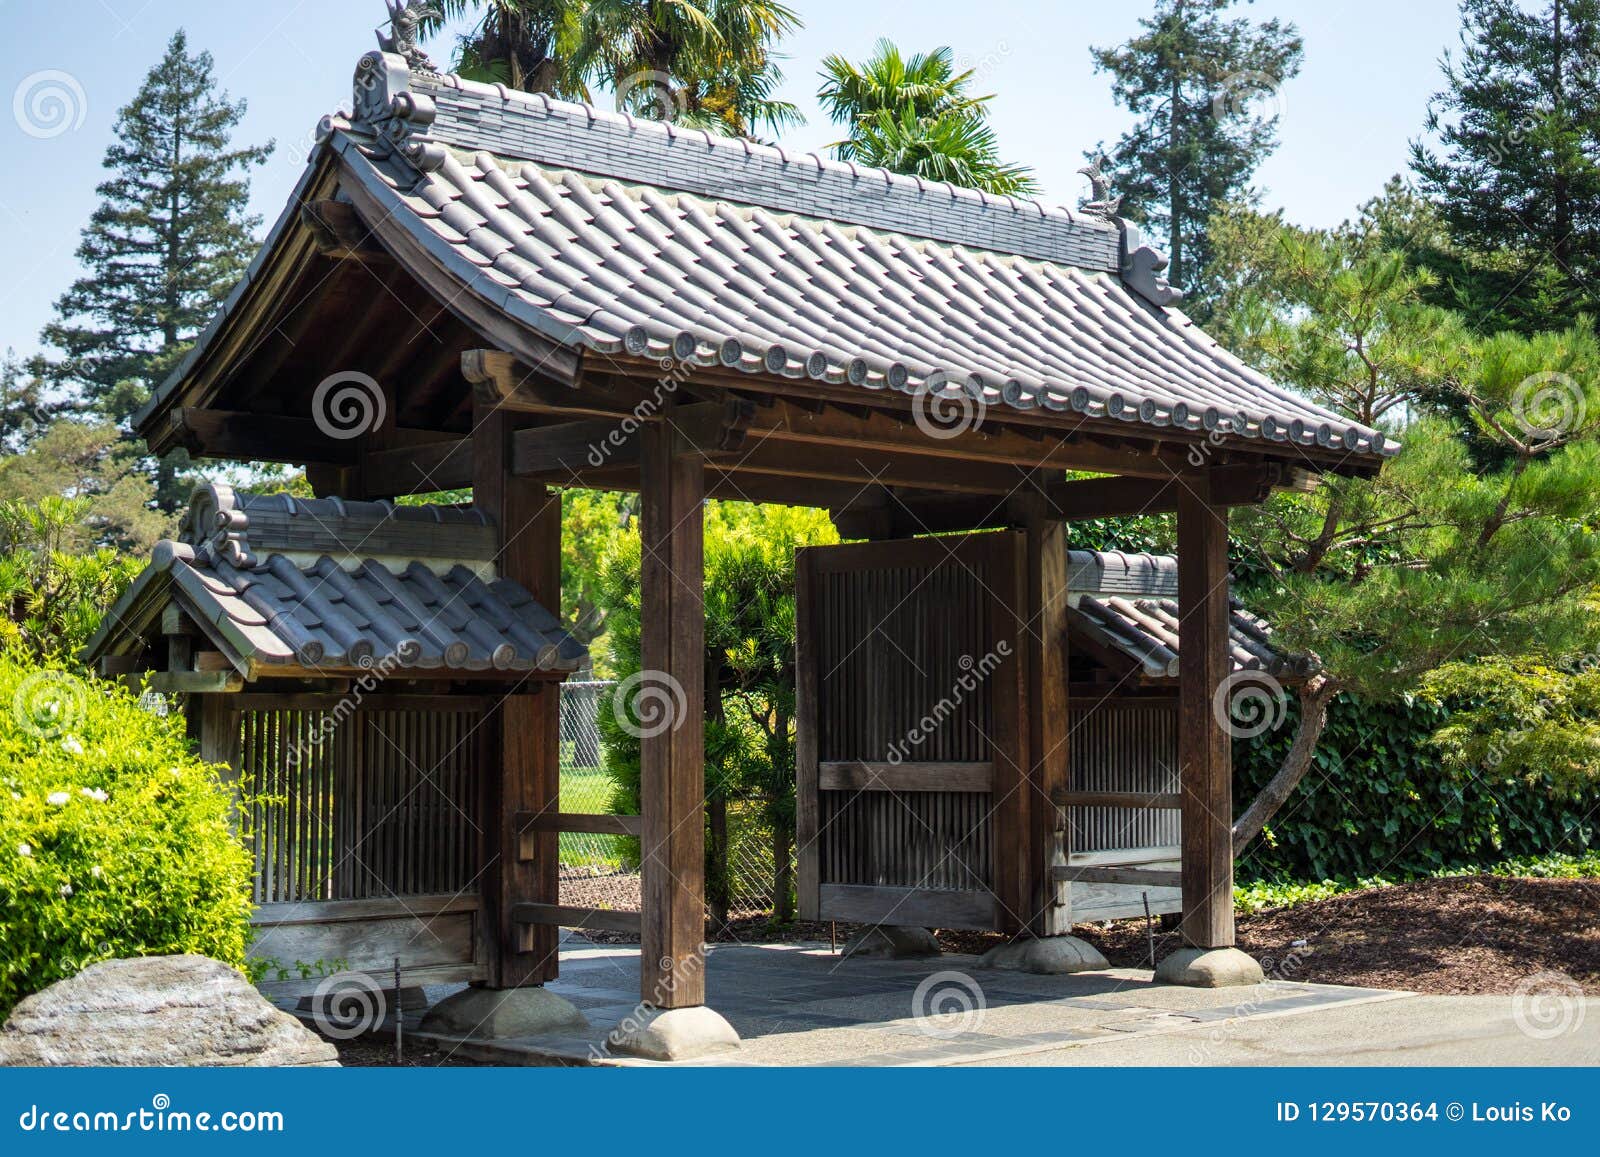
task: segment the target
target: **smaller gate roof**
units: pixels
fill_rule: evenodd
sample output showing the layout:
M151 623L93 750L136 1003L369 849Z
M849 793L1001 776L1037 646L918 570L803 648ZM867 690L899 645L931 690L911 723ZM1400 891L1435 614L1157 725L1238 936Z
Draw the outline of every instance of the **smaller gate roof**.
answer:
M1097 643L1130 657L1149 678L1177 678L1179 657L1178 561L1176 556L1069 550L1068 601L1073 613L1073 626ZM1316 664L1312 656L1287 654L1274 646L1269 623L1244 608L1236 599L1230 599L1229 650L1233 673L1257 672L1283 678L1303 678L1314 671Z
M150 563L113 607L84 651L87 660L142 651L157 631L162 610L176 605L247 678L299 669L314 674L376 671L384 675L430 671L565 675L585 664L587 652L523 586L494 573L494 527L481 512L468 508L414 507L244 494L219 485L197 490L183 523L185 540L158 542Z

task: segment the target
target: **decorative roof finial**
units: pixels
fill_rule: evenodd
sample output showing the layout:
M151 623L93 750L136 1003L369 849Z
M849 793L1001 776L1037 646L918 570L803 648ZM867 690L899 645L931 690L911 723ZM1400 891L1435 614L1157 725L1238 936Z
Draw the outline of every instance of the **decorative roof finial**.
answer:
M1079 210L1086 215L1107 219L1115 218L1120 207L1121 197L1112 195L1110 181L1101 168L1105 157L1097 155L1090 164L1078 169L1078 173L1087 177L1091 185L1091 198L1079 202Z
M419 27L424 19L442 15L426 0L385 0L391 17L388 23L391 32L386 34L380 30L376 33L379 46L383 51L403 56L410 67L418 71L433 72L438 71L425 51L420 48L417 42Z

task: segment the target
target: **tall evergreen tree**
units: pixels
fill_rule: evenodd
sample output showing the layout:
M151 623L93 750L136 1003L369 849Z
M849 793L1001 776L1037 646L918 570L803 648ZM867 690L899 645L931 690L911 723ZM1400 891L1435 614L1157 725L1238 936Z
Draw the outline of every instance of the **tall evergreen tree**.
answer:
M1553 0L1532 12L1513 0L1462 0L1461 49L1441 63L1447 86L1431 102L1426 125L1437 147L1419 140L1412 145L1413 166L1423 192L1435 199L1453 240L1474 257L1461 271L1441 270L1457 303L1486 330L1509 323L1529 332L1550 325L1550 318L1596 308L1600 295L1587 287L1600 270L1600 0Z
M186 34L179 29L131 102L117 114L115 137L102 162L111 175L97 187L100 202L81 235L77 255L86 272L56 303L56 317L43 331L42 340L65 355L43 367L51 379L74 390L83 404L114 422L123 423L180 358L241 275L255 248L253 236L261 221L247 212L249 170L265 163L273 146L234 148L230 138L246 107L218 92L210 53L189 54ZM175 463L168 461L158 471L158 500L168 509L182 497L174 492Z
M1213 211L1226 202L1253 199L1249 182L1257 167L1276 146L1277 113L1262 102L1299 71L1304 48L1295 25L1225 15L1237 0L1158 0L1153 14L1140 22L1142 33L1121 46L1091 49L1097 70L1111 74L1114 98L1140 119L1112 148L1107 168L1126 215L1164 233L1170 280L1204 296L1205 286L1194 284L1208 261L1207 224Z

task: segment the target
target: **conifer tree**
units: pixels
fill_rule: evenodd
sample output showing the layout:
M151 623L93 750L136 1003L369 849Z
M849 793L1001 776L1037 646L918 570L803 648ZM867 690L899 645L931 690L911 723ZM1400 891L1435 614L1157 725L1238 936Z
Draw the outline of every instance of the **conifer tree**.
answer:
M74 392L83 407L122 425L182 356L242 274L256 247L253 236L261 221L247 212L249 171L265 163L273 146L234 147L230 139L246 108L218 91L209 52L190 53L186 34L179 29L133 99L118 112L114 140L103 157L108 176L97 188L100 202L82 233L77 255L85 273L56 302L56 318L45 327L41 340L62 355L42 365L50 379ZM179 464L169 460L158 467L158 503L170 510L183 500L174 483Z
M1169 279L1204 298L1205 287L1197 282L1208 262L1207 224L1214 210L1231 201L1251 200L1250 177L1277 145L1275 96L1282 84L1299 72L1304 46L1294 25L1225 15L1237 0L1157 0L1154 13L1140 22L1143 31L1124 45L1091 49L1097 70L1111 74L1114 99L1140 118L1113 146L1106 169L1121 200L1123 215L1150 225L1167 249Z

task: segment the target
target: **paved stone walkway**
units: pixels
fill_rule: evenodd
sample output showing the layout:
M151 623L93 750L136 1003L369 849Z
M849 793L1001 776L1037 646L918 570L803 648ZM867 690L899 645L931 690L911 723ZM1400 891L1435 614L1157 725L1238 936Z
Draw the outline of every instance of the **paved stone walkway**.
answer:
M1209 1033L1238 1023L1402 997L1389 991L1275 981L1247 988L1200 990L1153 984L1149 970L1119 969L1057 978L981 969L975 957L953 955L909 961L841 959L824 946L790 945L716 945L707 954L708 1003L732 1023L745 1043L740 1050L699 1063L754 1065L942 1066L989 1062L1004 1063L1068 1048L1171 1036L1156 1064L1208 1063ZM640 1064L606 1051L606 1035L638 1009L638 953L633 947L597 947L573 940L562 956L561 979L549 987L579 1006L591 1023L583 1036L549 1036L483 1043L437 1042L477 1059L504 1064ZM430 1002L451 991L429 989Z

